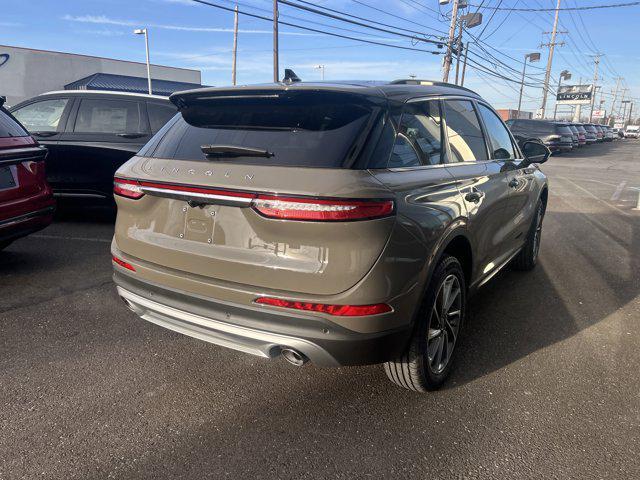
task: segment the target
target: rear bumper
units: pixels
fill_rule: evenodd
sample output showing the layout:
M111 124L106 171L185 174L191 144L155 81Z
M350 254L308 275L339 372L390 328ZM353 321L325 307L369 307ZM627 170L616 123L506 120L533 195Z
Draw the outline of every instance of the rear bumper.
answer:
M7 241L16 239L47 227L53 220L53 215L55 211L55 207L53 204L44 208L6 219L0 220L0 241Z
M137 279L116 269L114 279L120 296L131 310L145 320L174 331L211 343L266 358L274 358L280 355L282 348L288 347L299 351L317 365L330 367L381 363L395 357L404 349L411 332L409 328L367 334L351 331L318 317L295 315L258 306L252 308L242 305L228 303L162 287Z

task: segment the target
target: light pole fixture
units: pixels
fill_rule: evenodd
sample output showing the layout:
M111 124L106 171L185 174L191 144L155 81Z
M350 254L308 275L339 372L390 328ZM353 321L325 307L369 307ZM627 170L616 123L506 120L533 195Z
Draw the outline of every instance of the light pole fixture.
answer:
M558 85L558 90L557 88L556 95L560 92L559 91L561 84L562 80L568 80L572 77L571 73L567 70L563 70L560 74ZM553 117L555 121L557 114L557 109L558 105L557 102L557 98L556 101L554 108L554 115Z
M321 65L323 64L314 66L314 69L319 69L321 72L321 80L324 81L325 79L325 65Z
M521 85L519 94L519 98L517 112L518 118L520 117L520 113L523 93L524 85L525 75L527 60L531 63L539 61L541 56L540 52L533 52L525 55L524 58L524 62L522 74Z
M150 64L149 47L148 36L148 32L146 28L141 29L136 29L132 32L137 35L144 35L145 39L146 57L147 76L148 82L148 93L152 95L152 88L151 77Z

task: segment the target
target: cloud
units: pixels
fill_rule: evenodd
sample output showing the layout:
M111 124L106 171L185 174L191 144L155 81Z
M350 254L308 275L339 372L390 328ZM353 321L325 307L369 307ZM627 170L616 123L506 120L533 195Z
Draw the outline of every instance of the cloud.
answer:
M0 21L0 27L8 27L6 28L14 27L18 27L23 26L23 24L15 22L10 22Z
M134 27L139 27L142 25L154 28L177 31L200 32L209 33L218 32L229 33L233 33L233 28L215 27L202 27L162 24L152 23L144 21L111 18L104 15L88 15L74 16L66 14L62 18L63 20L81 23ZM239 29L239 33L250 34L267 34L271 35L274 31L265 29ZM280 31L280 35L303 36L307 36L314 37L322 34L284 31Z

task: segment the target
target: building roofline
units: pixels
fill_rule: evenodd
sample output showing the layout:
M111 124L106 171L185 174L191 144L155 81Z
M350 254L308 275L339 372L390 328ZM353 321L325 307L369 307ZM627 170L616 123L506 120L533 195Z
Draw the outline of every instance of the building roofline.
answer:
M58 94L71 95L87 94L110 95L123 95L130 96L151 98L156 99L168 100L168 96L160 95L155 95L142 93L132 92L128 92L105 90L58 90L41 93L36 96L38 97L48 95Z
M12 45L0 44L0 48L13 48L35 52L46 53L51 53L83 57L99 59L100 60L110 60L112 61L128 63L146 66L146 62L139 62L108 57L104 57L93 55L81 54L61 51L37 49ZM181 67L176 67L167 65L153 64L152 62L151 66L181 70L192 72L197 72L201 77L202 72L200 70Z

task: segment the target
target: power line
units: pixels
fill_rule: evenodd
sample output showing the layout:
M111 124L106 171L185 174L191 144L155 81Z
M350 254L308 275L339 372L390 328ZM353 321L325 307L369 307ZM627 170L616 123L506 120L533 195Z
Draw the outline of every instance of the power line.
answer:
M361 21L351 20L332 13L324 12L321 10L303 5L296 4L288 0L278 0L278 3L286 5L305 11L314 13L323 16L374 30L402 37L434 44L441 44L442 42L417 37L414 35L408 35L368 24ZM421 35L427 35L420 32L417 32ZM308 3L303 0L300 0L301 2ZM348 15L353 17L353 15L347 14Z
M578 11L600 9L616 8L625 7L640 6L640 1L633 2L599 5L577 7L566 7L557 9L561 11ZM554 8L524 8L502 7L496 7L486 6L481 8L492 10L512 11L529 12L553 12L557 10ZM472 7L476 7L477 5L468 4Z
M305 0L297 0L298 3L309 5L314 8L300 6L291 3L285 0L277 0L281 3L307 11L343 21L348 21L347 19L341 18L336 15L331 15L315 9L321 9L336 14L354 18L358 20L375 24L420 35L432 36L437 38L437 36L414 30L407 29L402 27L385 23L344 12L324 6L320 6Z
M404 21L422 27L431 29L439 33L446 34L447 32L440 30L434 28L404 17L391 13L379 8L368 4L359 0L350 0L367 8L372 9L379 12L384 14Z
M412 51L416 51L426 53L439 54L442 52L426 50L418 48L398 45L394 45L382 42L361 38L344 35L332 32L328 32L292 23L291 22L279 21L280 24L315 33L371 44L393 48ZM234 12L234 9L209 2L205 0L192 0L190 1L227 11ZM238 10L239 14L266 21L272 22L273 18ZM433 41L423 40L427 42L438 43Z

